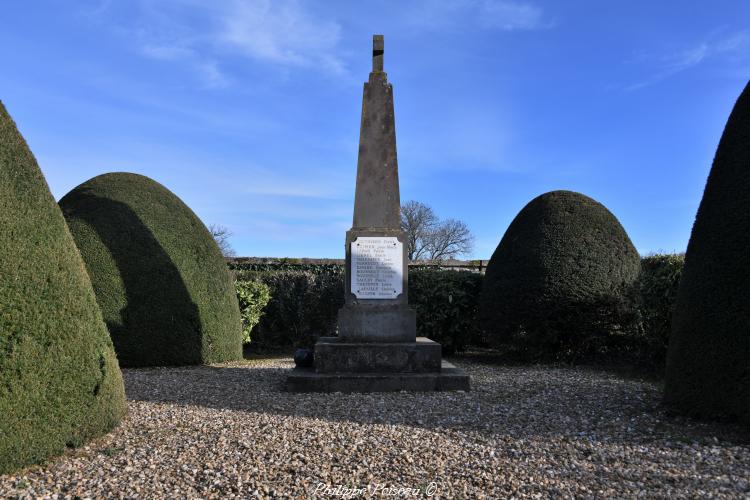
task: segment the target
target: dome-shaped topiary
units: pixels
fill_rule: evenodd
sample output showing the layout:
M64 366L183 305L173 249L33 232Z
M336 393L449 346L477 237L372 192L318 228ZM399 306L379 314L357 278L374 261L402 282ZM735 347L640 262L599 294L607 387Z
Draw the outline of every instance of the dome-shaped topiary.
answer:
M32 154L4 106L0 102L0 474L22 466L40 462L49 456L62 453L67 446L76 446L113 428L126 411L122 377L115 354L82 261L60 211Z
M162 185L144 176L128 173L110 173L95 177L75 188L60 200L60 205L90 275L94 290L122 366L157 366L211 363L242 359L242 333L238 302L225 260L208 230L195 214L181 200Z
M480 316L484 332L496 341L514 341L528 348L532 356L560 355L566 352L575 355L577 349L590 350L606 336L607 330L621 327L627 313L633 312L624 297L638 276L640 268L639 255L618 220L601 204L583 194L567 191L553 191L539 196L527 204L512 222L488 263L480 304Z
M697 214L687 249L684 268L677 296L668 350L665 389L665 401L679 411L705 417L722 415L739 418L750 425L750 84L748 84L735 105L720 141Z

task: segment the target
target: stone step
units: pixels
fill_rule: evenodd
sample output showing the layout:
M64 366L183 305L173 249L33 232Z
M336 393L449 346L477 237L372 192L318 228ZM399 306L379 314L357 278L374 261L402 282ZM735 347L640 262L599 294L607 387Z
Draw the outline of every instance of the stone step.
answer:
M319 373L378 373L387 372L418 373L439 372L441 368L441 345L424 337L417 338L415 342L382 343L366 342L348 342L336 337L321 337L315 345L315 371Z
M290 392L345 392L350 393L359 392L363 393L376 392L411 391L451 391L455 390L470 391L470 377L461 369L443 360L441 372L427 373L319 373L311 368L294 368L286 381L286 390Z

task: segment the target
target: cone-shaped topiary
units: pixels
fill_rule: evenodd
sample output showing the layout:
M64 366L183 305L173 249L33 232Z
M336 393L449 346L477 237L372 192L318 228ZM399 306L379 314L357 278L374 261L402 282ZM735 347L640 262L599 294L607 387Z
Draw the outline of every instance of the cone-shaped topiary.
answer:
M49 456L62 453L67 446L76 446L113 428L125 413L125 398L121 372L88 276L62 215L31 152L2 103L0 103L0 474L28 464L39 463Z
M242 333L238 302L225 260L209 231L189 207L162 185L144 176L128 173L110 173L95 177L75 188L60 200L60 205L90 275L94 290L122 366L155 366L211 363L242 359Z
M633 313L624 297L637 278L640 268L639 255L619 222L603 205L582 194L568 191L553 191L539 196L527 204L512 222L488 263L480 304L480 316L484 332L496 341L513 341L529 350L528 354L534 357L557 356L574 356L593 349L606 338L607 330L620 328L627 315Z
M680 411L702 417L727 416L738 418L750 425L750 84L748 84L734 107L720 141L697 214L685 257L685 264L677 296L668 350L665 389L665 402Z

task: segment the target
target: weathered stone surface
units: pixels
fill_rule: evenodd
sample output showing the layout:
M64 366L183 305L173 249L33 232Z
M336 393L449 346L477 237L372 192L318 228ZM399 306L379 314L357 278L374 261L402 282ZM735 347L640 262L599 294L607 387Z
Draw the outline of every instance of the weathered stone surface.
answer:
M372 305L364 306L348 304L339 309L338 320L339 337L347 341L372 342L414 342L416 338L416 312L405 305Z
M392 372L415 373L439 372L441 368L441 345L424 337L419 337L416 342L410 343L399 342L389 343L373 343L345 342L336 337L321 337L315 345L315 371L319 373L339 373L343 372L360 373Z
M374 57L374 68L364 86L354 210L353 228L381 228L400 229L400 198L392 85L387 81L387 73L382 71L382 36L380 42L380 55ZM374 70L379 57L380 71Z
M384 39L383 35L373 35L373 72L382 72L383 70Z
M437 391L470 390L470 380L467 374L446 361L442 361L442 371L430 373L318 373L310 368L294 368L286 381L286 390L292 392L381 392L406 391Z

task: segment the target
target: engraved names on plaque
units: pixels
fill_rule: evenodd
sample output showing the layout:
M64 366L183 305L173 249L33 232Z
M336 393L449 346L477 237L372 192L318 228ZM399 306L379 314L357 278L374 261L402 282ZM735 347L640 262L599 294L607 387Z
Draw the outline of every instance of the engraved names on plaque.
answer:
M358 299L394 299L403 292L403 244L395 237L359 237L351 243L351 291Z

